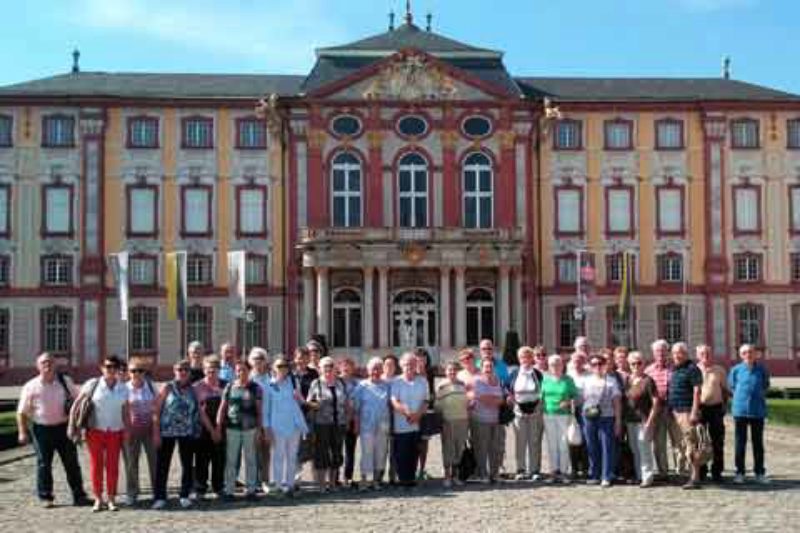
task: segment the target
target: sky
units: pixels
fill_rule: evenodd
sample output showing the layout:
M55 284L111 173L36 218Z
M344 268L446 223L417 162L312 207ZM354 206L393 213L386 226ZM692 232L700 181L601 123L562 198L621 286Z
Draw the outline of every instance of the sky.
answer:
M478 46L504 51L506 67L515 76L623 76L719 77L723 56L732 57L732 77L800 94L800 0L416 0L412 2L416 22L423 26L426 13L433 13L433 31ZM345 43L387 30L389 10L396 11L400 20L405 10L405 0L0 0L5 24L0 36L0 86L69 71L74 47L81 51L81 70L119 72L169 72L306 74L314 63L314 48Z

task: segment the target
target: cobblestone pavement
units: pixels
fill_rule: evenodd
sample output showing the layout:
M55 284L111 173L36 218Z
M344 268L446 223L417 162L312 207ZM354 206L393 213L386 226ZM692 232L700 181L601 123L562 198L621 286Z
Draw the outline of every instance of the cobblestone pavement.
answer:
M0 467L0 531L10 532L127 531L233 531L238 530L315 531L478 531L482 532L555 531L562 533L586 530L590 527L600 531L704 531L747 532L799 531L800 524L800 428L769 426L766 433L767 464L773 483L769 487L724 485L687 493L676 486L665 486L644 490L634 486L616 486L607 490L585 485L553 486L510 481L494 487L471 485L456 491L445 491L438 480L429 481L424 487L410 494L395 490L368 494L341 492L321 497L306 488L298 499L287 501L269 497L254 503L237 502L232 504L205 502L190 510L171 509L160 512L143 509L123 509L117 513L92 514L89 508L75 508L63 505L68 499L62 468L55 466L56 490L62 504L53 509L40 508L33 496L34 476L34 459L29 458ZM438 438L431 442L429 472L439 475L440 455ZM512 436L509 432L506 466L513 469ZM85 453L82 449L85 483L88 489L88 469ZM729 428L726 450L732 454L732 433Z

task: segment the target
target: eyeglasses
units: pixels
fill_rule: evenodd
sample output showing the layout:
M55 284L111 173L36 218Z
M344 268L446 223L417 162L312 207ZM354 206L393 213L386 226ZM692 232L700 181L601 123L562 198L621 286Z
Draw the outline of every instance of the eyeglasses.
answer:
M120 369L119 368L119 366L114 364L105 364L103 365L105 369L116 370Z
M145 371L144 369L136 368L132 368L131 367L130 372L136 374L144 373Z
M262 362L266 361L266 359L262 357L256 357L251 360L254 362Z
M189 370L188 368L184 367L180 367L173 369L177 372L188 372Z
M629 365L633 367L634 366L641 366L644 364L640 361L633 361L635 362L630 362Z
M604 366L606 363L602 361L592 361L590 364L590 366Z
M287 364L278 364L277 363L276 368L281 369L285 369L289 367L289 365Z

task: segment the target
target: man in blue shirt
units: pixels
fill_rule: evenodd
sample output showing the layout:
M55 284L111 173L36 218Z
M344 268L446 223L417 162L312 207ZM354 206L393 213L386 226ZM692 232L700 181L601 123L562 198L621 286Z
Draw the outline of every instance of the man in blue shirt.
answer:
M227 382L232 382L235 378L234 368L237 360L237 355L236 350L231 343L226 342L221 345L220 350L221 367L219 373L219 378Z
M748 426L751 432L754 461L754 471L757 483L768 484L769 480L766 476L764 464L764 453L763 438L764 420L766 416L766 402L765 395L770 385L770 378L766 367L757 361L757 355L754 347L748 344L744 344L740 347L739 352L742 362L733 367L728 376L728 384L733 396L732 405L732 412L735 422L735 460L736 472L733 483L741 484L745 482L745 456Z
M480 370L482 360L485 358L494 359L494 370L502 386L506 386L508 382L509 374L508 366L499 354L495 353L492 340L488 339L482 339L479 344L480 356L476 361L476 367Z

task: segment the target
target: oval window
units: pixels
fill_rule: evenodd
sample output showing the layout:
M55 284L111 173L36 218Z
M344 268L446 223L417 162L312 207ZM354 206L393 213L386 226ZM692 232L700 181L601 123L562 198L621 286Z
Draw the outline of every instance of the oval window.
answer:
M424 118L414 115L406 116L400 119L398 123L398 131L403 135L409 137L420 137L426 133L428 126Z
M491 123L487 118L480 116L472 116L465 120L462 127L465 135L472 138L477 138L487 136L491 131Z
M358 134L361 130L361 122L357 117L350 115L340 115L333 120L332 125L332 129L335 135L352 137Z

